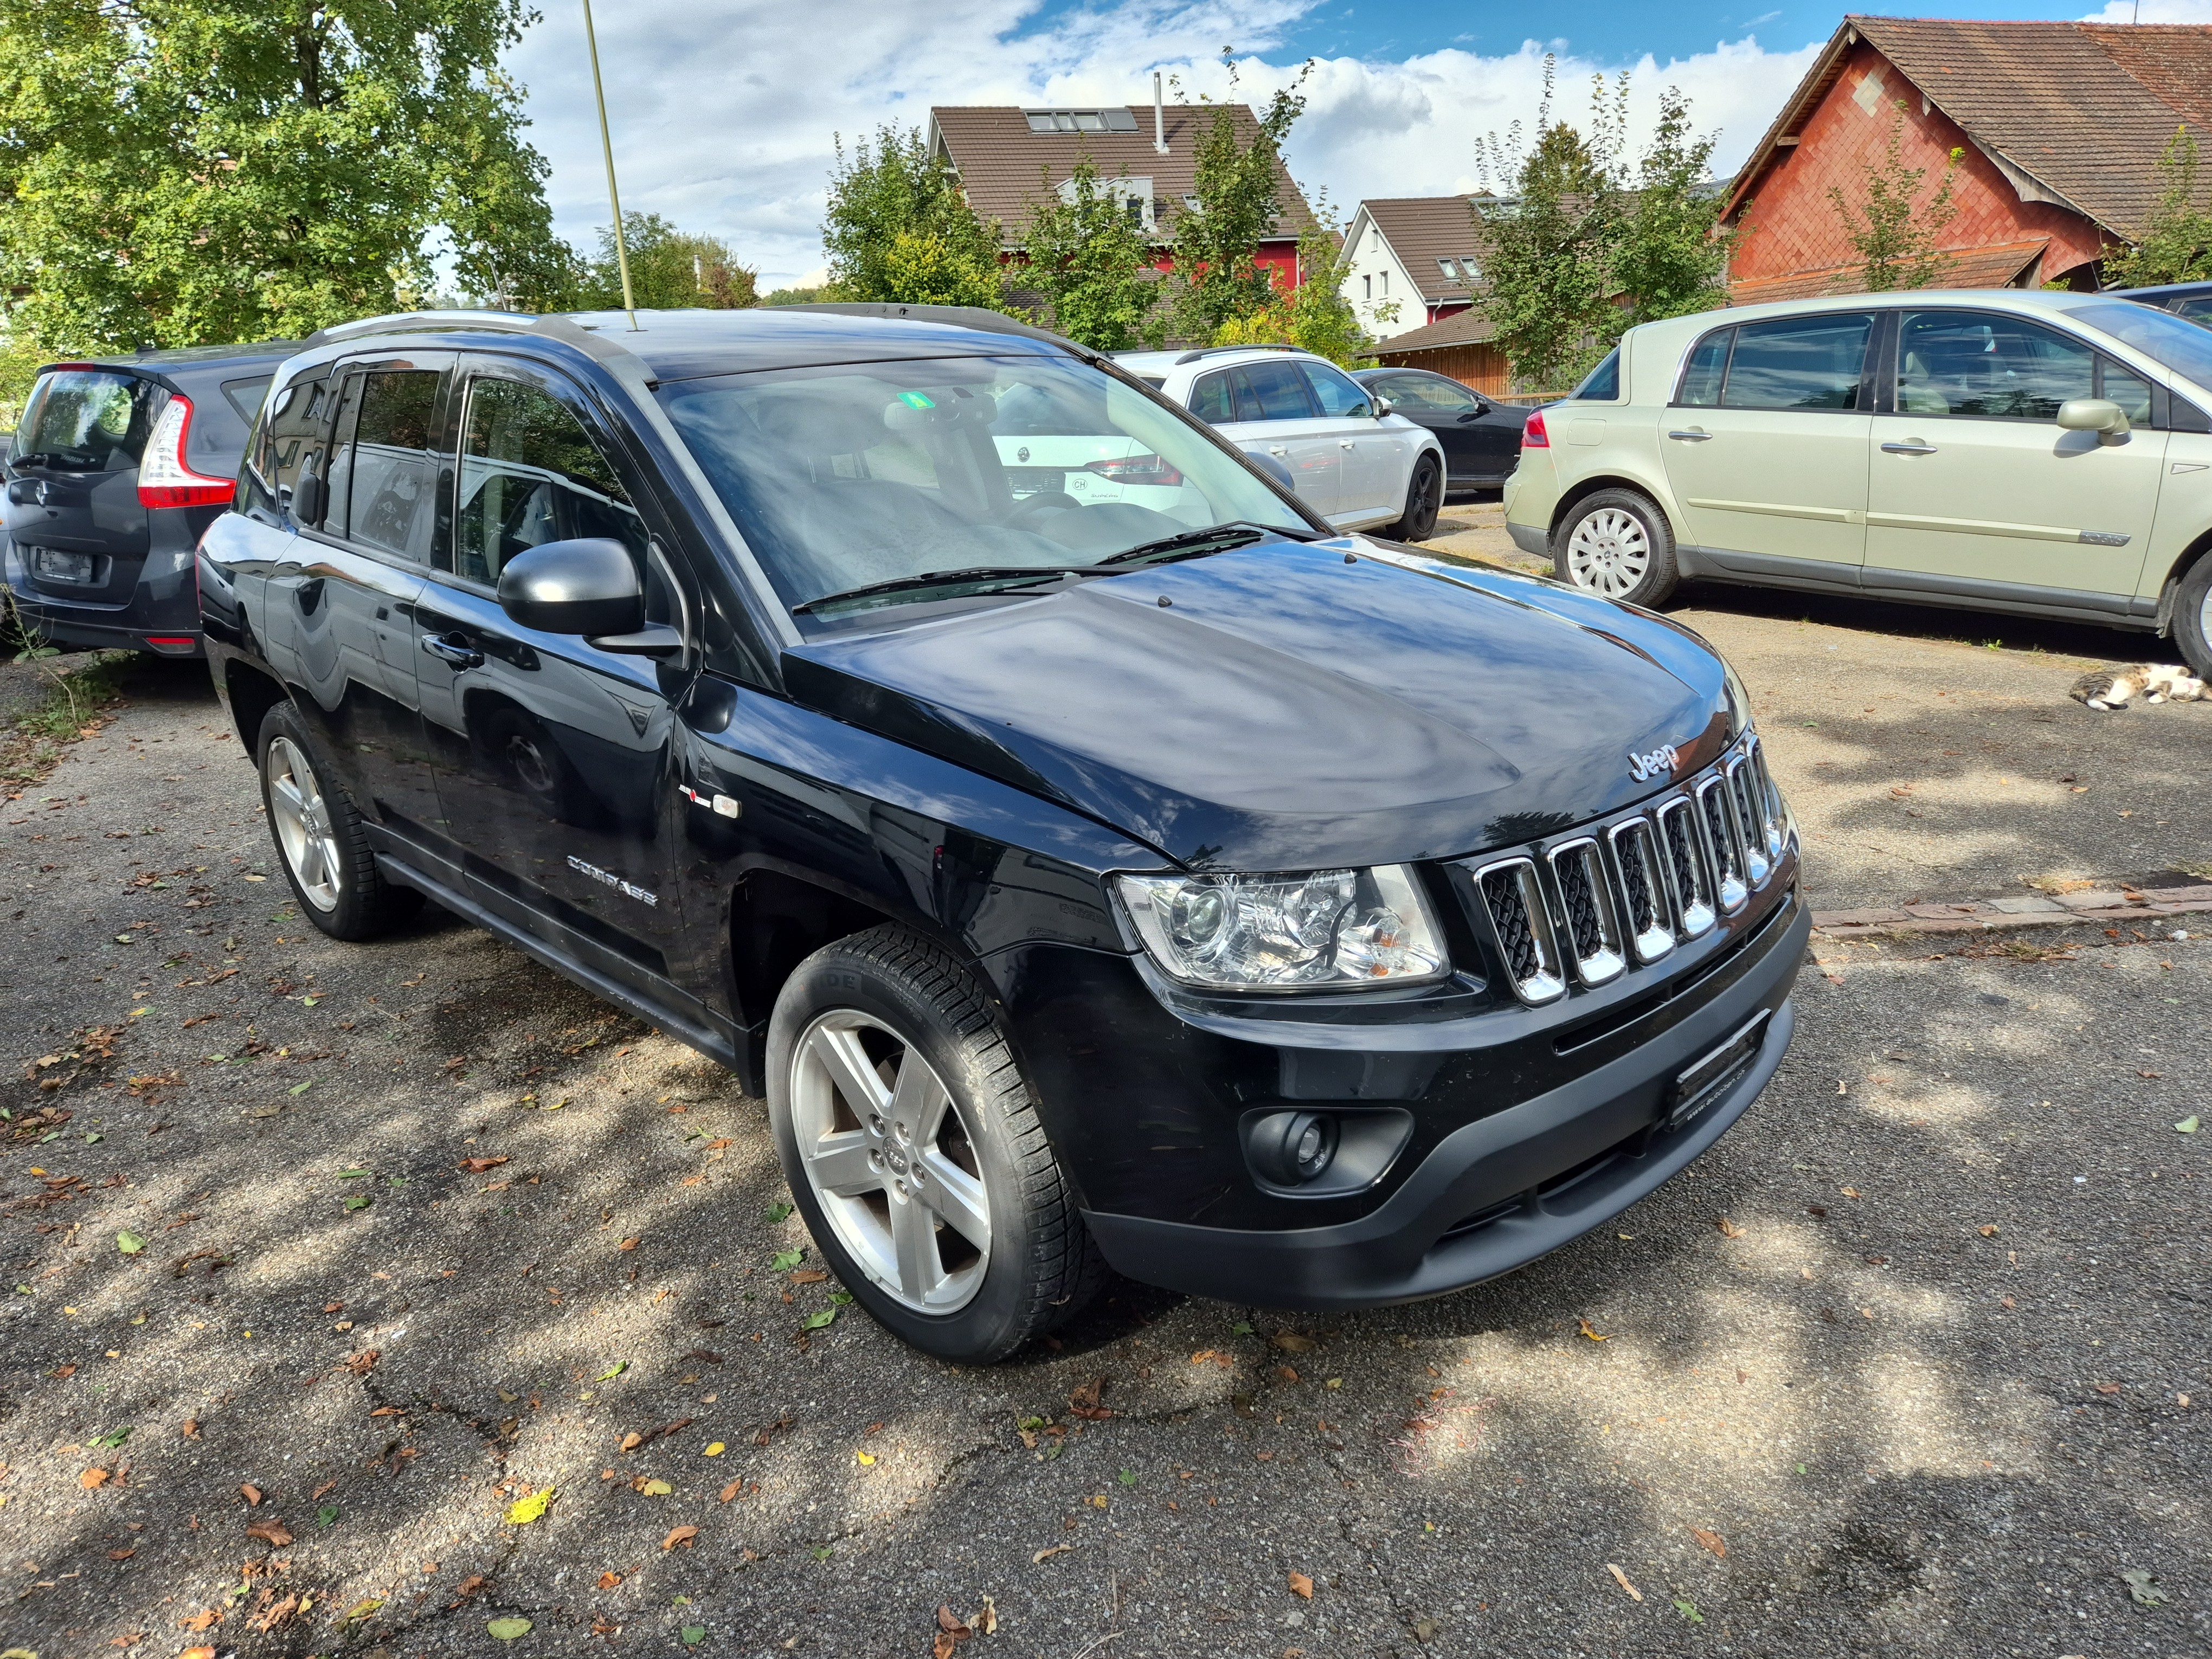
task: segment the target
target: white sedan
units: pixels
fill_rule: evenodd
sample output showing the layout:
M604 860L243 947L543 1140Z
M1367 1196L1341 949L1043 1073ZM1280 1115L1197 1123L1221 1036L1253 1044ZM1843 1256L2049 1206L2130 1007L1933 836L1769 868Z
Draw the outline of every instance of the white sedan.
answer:
M1371 530L1403 541L1421 541L1432 532L1443 490L1444 457L1435 434L1400 416L1324 358L1286 347L1225 347L1118 355L1116 363L1206 422L1247 453L1286 471L1299 497L1340 530Z

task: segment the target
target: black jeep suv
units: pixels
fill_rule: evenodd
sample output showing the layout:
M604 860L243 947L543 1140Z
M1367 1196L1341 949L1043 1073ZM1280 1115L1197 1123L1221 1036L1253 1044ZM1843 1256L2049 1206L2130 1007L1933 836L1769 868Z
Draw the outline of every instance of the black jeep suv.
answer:
M296 341L140 353L134 356L52 364L40 371L4 468L7 529L3 577L24 626L58 643L77 647L120 647L183 658L201 653L191 552L201 534L230 502L249 426L277 364L299 348Z
M303 912L337 938L365 937L423 893L732 1068L767 1107L793 1196L830 1265L880 1322L935 1354L998 1358L1079 1306L1108 1266L1163 1286L1284 1308L1356 1307L1440 1294L1502 1273L1613 1216L1711 1146L1759 1094L1790 1040L1789 994L1807 937L1795 826L1765 769L1741 684L1710 647L1664 619L1521 575L1459 568L1322 525L1210 431L1091 351L988 313L884 307L542 317L437 313L367 322L319 337L280 370L249 446L235 505L199 548L211 670L258 767L274 833Z

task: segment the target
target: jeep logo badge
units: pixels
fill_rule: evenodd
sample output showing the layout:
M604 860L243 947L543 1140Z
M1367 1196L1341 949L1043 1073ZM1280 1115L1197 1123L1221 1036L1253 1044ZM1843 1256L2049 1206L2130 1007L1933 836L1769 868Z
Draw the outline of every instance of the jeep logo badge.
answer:
M1679 766L1679 753L1673 745L1663 745L1644 754L1630 753L1628 758L1632 777L1640 782L1663 773L1669 774Z

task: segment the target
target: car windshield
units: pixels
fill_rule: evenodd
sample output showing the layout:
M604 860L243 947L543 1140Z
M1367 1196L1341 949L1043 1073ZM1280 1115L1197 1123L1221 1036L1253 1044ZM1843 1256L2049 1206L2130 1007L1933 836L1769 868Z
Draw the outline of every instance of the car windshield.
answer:
M1212 526L1242 522L1312 534L1301 514L1186 419L1115 377L1066 357L1024 355L857 364L714 376L664 386L660 401L785 600L793 608L861 587L939 572L1091 567L1143 546Z
M2212 329L2135 301L2119 301L2081 307L2069 314L2125 343L2203 388L2212 390Z

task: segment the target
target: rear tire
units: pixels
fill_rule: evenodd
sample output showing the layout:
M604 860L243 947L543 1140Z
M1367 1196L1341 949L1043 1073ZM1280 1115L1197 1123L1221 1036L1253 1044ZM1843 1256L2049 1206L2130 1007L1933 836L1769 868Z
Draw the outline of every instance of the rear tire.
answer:
M417 911L423 897L418 891L386 881L376 866L360 815L336 779L315 756L303 723L289 703L280 702L265 713L255 746L263 799L279 860L299 908L319 930L334 938L354 942L374 938Z
M1388 538L1407 543L1419 543L1433 534L1443 496L1443 471L1435 455L1424 453L1418 458L1409 482L1404 511L1400 520L1384 528L1380 533Z
M2194 676L2212 682L2212 551L2201 556L2179 584L2171 623L2172 636Z
M875 1320L910 1345L955 1364L992 1364L1069 1317L1097 1291L1106 1271L1045 1133L1029 1085L973 972L950 951L909 929L884 925L824 947L797 967L777 999L768 1035L769 1120L793 1200L826 1263Z
M1552 537L1552 550L1557 578L1581 590L1648 608L1657 607L1672 596L1680 581L1670 525L1656 504L1636 490L1607 488L1585 497L1561 519Z

